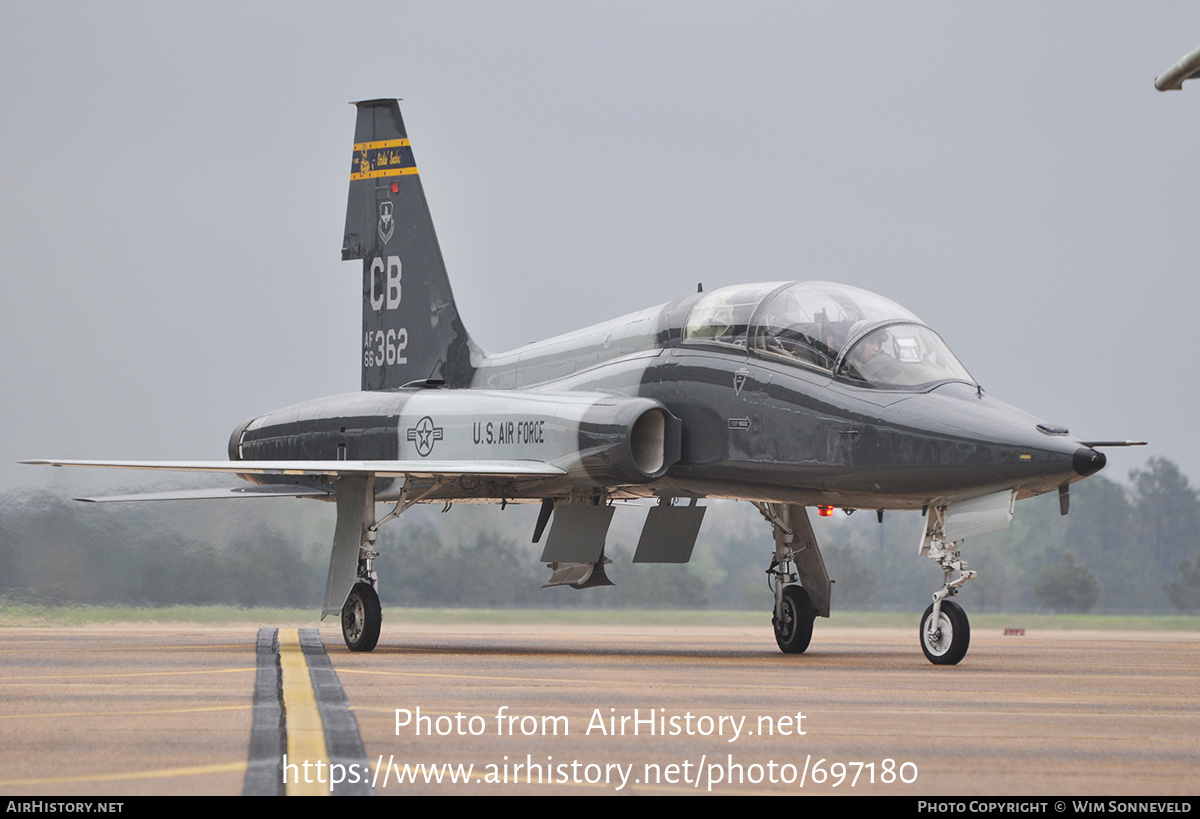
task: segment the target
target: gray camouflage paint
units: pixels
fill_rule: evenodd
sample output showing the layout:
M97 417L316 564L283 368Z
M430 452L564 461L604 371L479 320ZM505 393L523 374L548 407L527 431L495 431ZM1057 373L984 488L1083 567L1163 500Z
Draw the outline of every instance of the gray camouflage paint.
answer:
M526 500L586 495L620 497L706 497L871 509L916 509L1012 488L1020 498L1055 490L1102 469L1104 457L1065 432L987 395L976 384L954 381L907 389L883 389L721 342L683 337L686 319L696 295L501 354L488 355L470 339L457 312L417 169L395 100L359 102L343 258L363 258L363 392L298 404L252 420L235 430L230 450L234 460L418 460L429 456L465 463L483 460L534 460L562 466L566 477L486 479L468 475L412 480L423 500ZM654 410L668 418L664 467L649 474L630 465L628 437L638 413ZM385 478L376 487L377 499L387 499L399 492L399 480Z

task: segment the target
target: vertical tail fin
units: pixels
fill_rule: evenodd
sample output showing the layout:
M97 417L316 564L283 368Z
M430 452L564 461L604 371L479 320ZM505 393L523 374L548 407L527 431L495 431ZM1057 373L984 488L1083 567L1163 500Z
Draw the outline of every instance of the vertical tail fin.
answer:
M455 306L446 270L397 100L389 99L358 102L342 260L363 259L363 345L362 390L391 389L413 381L429 379L441 380L452 386L467 386L471 378L470 343Z

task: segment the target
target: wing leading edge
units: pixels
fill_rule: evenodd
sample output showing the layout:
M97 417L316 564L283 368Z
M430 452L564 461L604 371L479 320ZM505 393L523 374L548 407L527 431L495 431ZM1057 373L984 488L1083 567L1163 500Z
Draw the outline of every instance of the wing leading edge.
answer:
M567 470L544 462L529 460L492 460L470 461L435 460L383 460L335 461L321 460L283 461L108 461L36 459L21 461L22 464L37 465L199 472L293 476L314 475L333 476L354 474L390 477L427 476L551 477L565 475Z
M504 477L519 478L564 476L566 469L534 460L444 461L381 460L359 461L105 461L36 459L21 462L22 464L190 472L249 474L295 477L375 476L380 477ZM86 502L113 502L283 497L333 498L334 490L297 483L285 483L78 498Z

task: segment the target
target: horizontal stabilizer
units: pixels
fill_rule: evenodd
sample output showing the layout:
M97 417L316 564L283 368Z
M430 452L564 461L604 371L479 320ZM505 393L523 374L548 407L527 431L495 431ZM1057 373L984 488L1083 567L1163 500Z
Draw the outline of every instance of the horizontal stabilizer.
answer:
M141 493L109 496L74 498L78 501L99 503L180 500L193 500L272 497L332 497L332 492L321 488L296 485L250 485L246 486Z

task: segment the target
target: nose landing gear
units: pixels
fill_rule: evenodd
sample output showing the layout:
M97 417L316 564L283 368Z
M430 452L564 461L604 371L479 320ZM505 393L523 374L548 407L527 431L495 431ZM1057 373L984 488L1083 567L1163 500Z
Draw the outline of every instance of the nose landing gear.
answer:
M948 598L956 594L966 581L974 578L976 574L961 557L959 547L961 541L947 542L944 533L946 507L929 509L927 526L921 545L921 552L935 561L943 569L944 581L942 588L933 595L933 602L925 611L920 624L920 636L923 653L930 662L939 665L957 665L965 656L969 647L970 631L968 618L962 607Z

